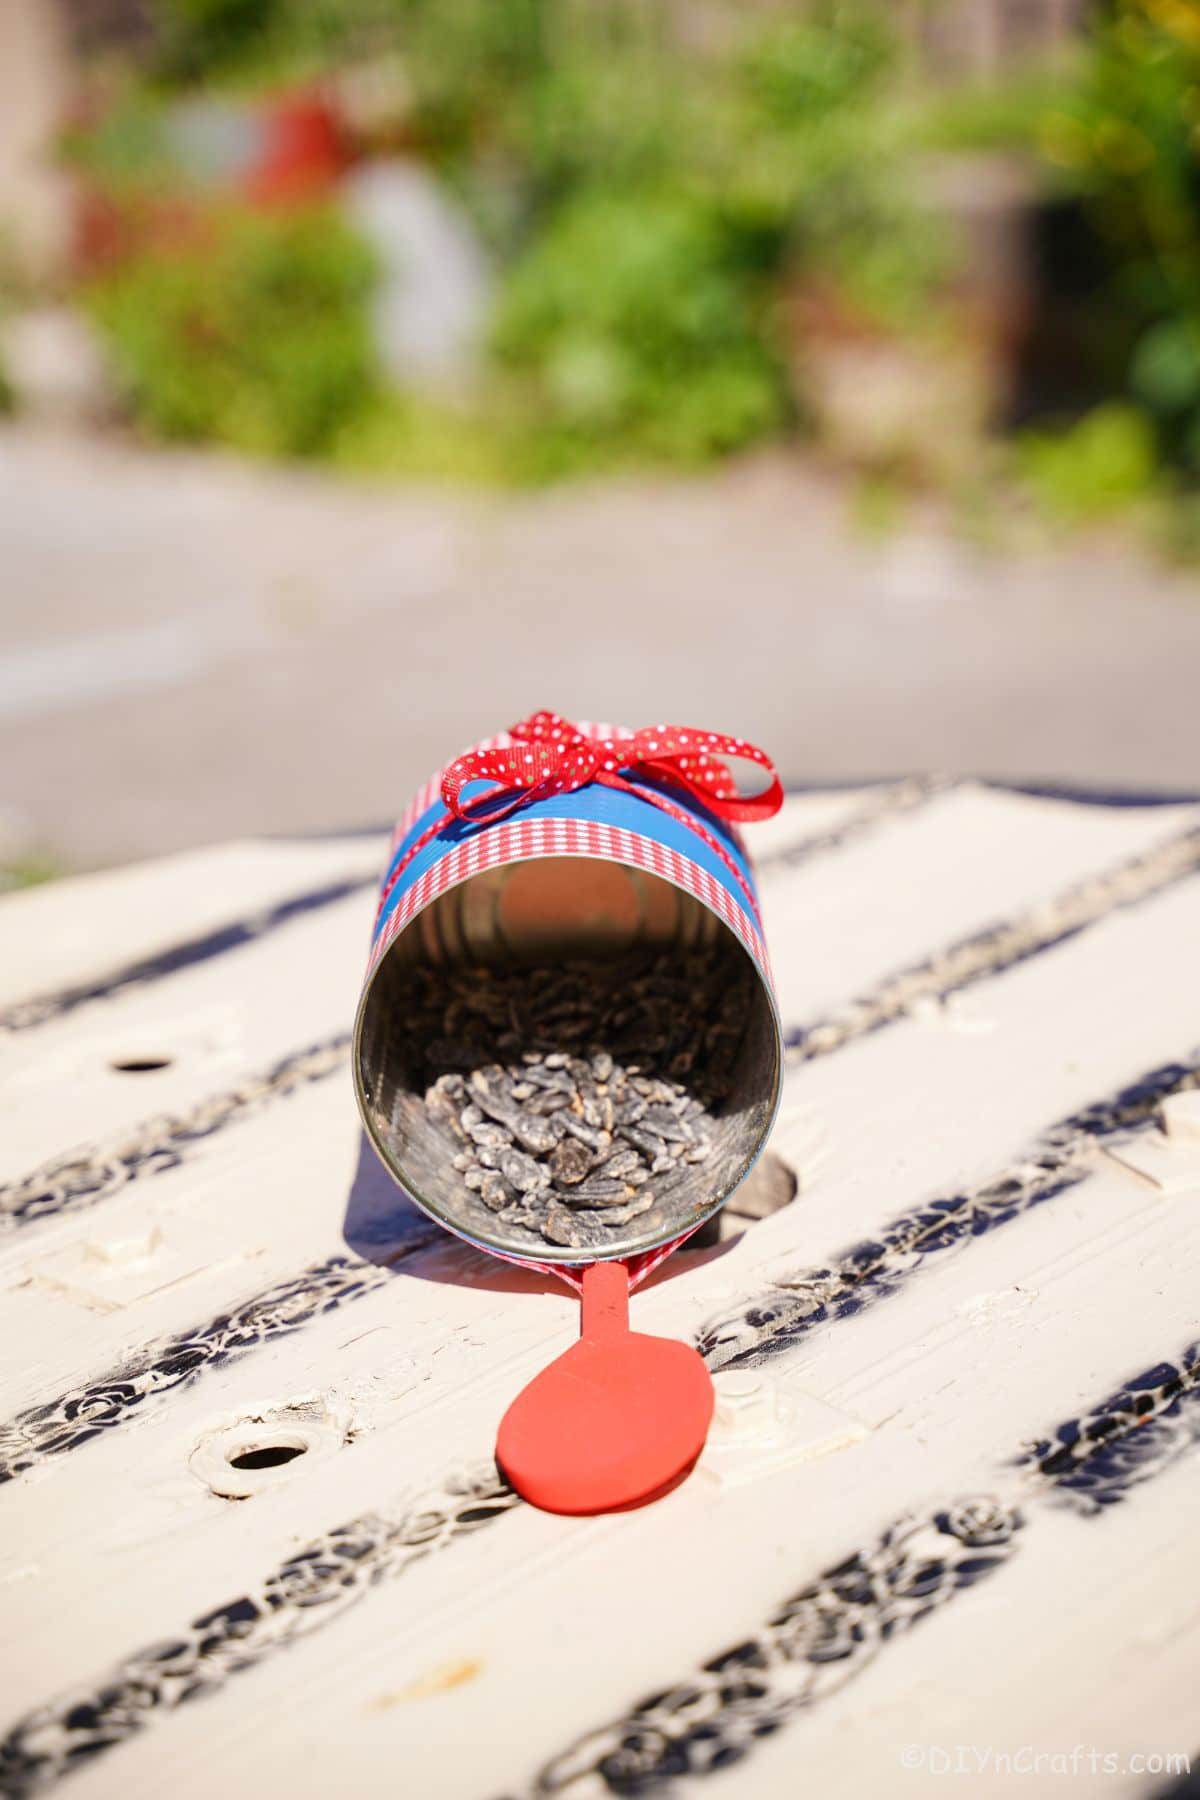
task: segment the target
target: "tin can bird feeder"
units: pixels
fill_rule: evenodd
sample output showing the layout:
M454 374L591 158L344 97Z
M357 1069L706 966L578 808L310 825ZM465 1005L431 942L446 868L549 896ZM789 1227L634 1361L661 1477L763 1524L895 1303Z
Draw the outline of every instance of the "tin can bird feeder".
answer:
M668 725L641 731L572 723L543 711L455 760L416 797L393 836L356 1023L353 1063L359 1109L378 1155L414 1202L450 1231L490 1254L559 1276L583 1296L581 1340L519 1395L500 1426L497 1459L517 1490L551 1511L588 1512L639 1503L675 1484L702 1449L714 1401L706 1366L688 1345L628 1332L628 1292L723 1205L763 1149L779 1102L783 1061L781 1032L753 880L736 825L774 814L783 795L769 758L744 740ZM768 779L762 791L741 795L727 764L738 759L759 766Z

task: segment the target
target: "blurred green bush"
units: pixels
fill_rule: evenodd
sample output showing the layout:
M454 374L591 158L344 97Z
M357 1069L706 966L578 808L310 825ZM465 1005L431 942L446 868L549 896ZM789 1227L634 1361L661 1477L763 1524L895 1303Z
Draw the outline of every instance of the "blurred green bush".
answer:
M499 300L493 342L503 364L536 380L542 425L566 467L618 450L680 462L700 462L776 431L786 416L785 382L763 339L760 296L738 256L734 237L705 202L680 192L644 190L631 193L587 192L561 211L508 276Z
M379 386L365 305L374 276L372 255L335 212L319 209L267 215L229 209L199 215L186 236L144 250L84 287L83 302L108 339L115 371L140 422L167 439L221 442L255 454L315 457L331 449L339 432L373 397Z
M1118 515L1154 497L1157 479L1157 455L1153 427L1142 410L1128 403L1111 402L1094 409L1066 430L1031 430L1023 433L1016 447L1016 466L1035 500L1054 521L1070 526L1096 523Z
M800 11L766 14L718 5L701 22L645 0L151 0L157 31L147 78L75 151L92 178L119 192L149 175L164 179L160 107L200 84L269 93L315 71L355 69L391 86L393 116L374 147L422 156L459 195L490 245L498 271L490 372L466 410L384 390L374 365L367 319L374 272L366 249L333 212L210 215L200 243L137 250L88 287L87 304L107 334L137 417L152 431L280 455L329 456L346 466L535 481L637 458L695 464L806 420L805 349L822 330L919 342L935 357L948 273L946 234L920 198L920 159L931 151L1023 150L1040 157L1050 185L1077 195L1102 245L1106 278L1087 306L1105 349L1095 397L1112 399L1061 430L1044 420L1014 445L1018 478L1055 520L1082 522L1200 479L1200 9L1193 0L1110 0L1096 8L1074 59L982 89L922 89L881 0L817 0Z
M1188 0L1116 0L1094 22L1073 93L1043 117L1038 137L1049 164L1074 182L1104 248L1107 271L1106 291L1097 297L1097 309L1107 328L1116 376L1153 431L1160 455L1189 483L1200 477L1200 9Z
M153 30L151 65L156 82L165 88L185 88L217 82L241 84L290 78L315 68L330 55L336 55L357 22L368 15L362 0L146 0L145 10Z
M281 10L278 0L162 0L151 10L158 26L157 64L161 76L179 81L200 80L222 72L254 53L278 20Z

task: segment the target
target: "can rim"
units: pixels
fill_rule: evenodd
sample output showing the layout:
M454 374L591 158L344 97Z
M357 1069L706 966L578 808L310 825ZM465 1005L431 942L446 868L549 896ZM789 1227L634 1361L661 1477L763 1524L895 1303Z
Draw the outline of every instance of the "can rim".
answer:
M549 1264L571 1267L641 1255L688 1235L712 1218L745 1180L765 1150L782 1101L784 1058L782 1023L770 971L761 966L743 939L708 902L663 871L655 871L658 878L699 902L746 957L755 972L769 1008L775 1047L773 1089L763 1126L753 1150L737 1178L681 1230L679 1220L658 1234L605 1248L602 1252L547 1245L545 1254L490 1241L486 1236L473 1234L445 1216L440 1208L419 1196L399 1176L372 1123L361 1078L360 1050L366 1006L376 979L401 940L421 914L417 913L396 935L368 971L356 1008L351 1051L352 1079L360 1121L382 1164L398 1187L422 1212L462 1241L505 1260L535 1268ZM571 852L570 857L529 855L512 857L512 864L542 860L590 860L614 863L642 874L637 865L624 859ZM465 885L475 877L466 874L442 891L447 893Z

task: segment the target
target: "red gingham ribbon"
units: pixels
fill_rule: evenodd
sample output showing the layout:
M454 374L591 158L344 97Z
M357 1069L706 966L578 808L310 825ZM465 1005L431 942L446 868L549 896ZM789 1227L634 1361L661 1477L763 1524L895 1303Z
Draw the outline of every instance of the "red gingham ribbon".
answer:
M442 799L453 816L470 821L486 808L490 823L504 818L523 805L580 788L592 782L654 799L620 772L630 768L681 789L728 822L746 822L773 817L783 802L783 790L774 766L764 751L740 738L674 725L653 726L623 738L591 738L555 713L541 710L511 729L512 745L470 751L453 761L442 776ZM770 784L760 794L742 796L724 760L728 756L756 763L770 773ZM493 782L492 791L463 803L462 790L478 779ZM492 806L501 793L510 796L502 807Z

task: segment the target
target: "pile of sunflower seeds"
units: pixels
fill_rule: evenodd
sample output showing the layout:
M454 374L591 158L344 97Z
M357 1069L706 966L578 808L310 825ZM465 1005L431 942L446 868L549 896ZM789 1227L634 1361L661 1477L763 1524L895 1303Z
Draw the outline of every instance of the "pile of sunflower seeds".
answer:
M415 970L403 1010L404 1054L411 1089L423 1094L425 1115L447 1143L462 1183L498 1221L561 1247L602 1249L639 1217L653 1230L655 1205L713 1155L716 1117L729 1090L752 996L753 976L741 952L725 946L712 950L506 970Z

